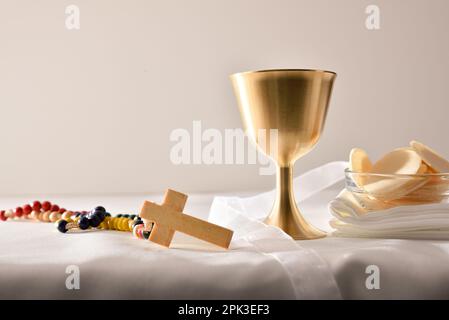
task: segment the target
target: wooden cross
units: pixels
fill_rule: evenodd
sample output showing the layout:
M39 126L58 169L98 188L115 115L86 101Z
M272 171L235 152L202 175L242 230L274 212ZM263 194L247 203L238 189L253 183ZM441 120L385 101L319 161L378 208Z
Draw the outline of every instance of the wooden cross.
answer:
M167 189L162 205L157 204L149 201L145 201L141 210L140 215L145 224L145 228L149 228L152 222L154 224L149 239L151 241L167 247L169 247L174 235L175 230L214 244L224 248L228 248L233 235L233 231L183 213L184 206L187 200L187 195L170 189Z

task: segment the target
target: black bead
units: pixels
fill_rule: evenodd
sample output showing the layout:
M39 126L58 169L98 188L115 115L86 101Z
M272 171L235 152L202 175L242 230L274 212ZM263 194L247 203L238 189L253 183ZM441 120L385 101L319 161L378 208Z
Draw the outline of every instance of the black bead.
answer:
M104 213L106 213L106 212L105 208L101 206L97 206L93 211L100 211Z
M120 218L124 215L123 214L119 214L115 217Z
M92 214L91 215L91 216L94 215L98 216L101 222L105 219L105 213L101 211L96 211Z
M57 225L57 229L62 233L66 233L67 231L66 227L67 223L67 221L65 220L60 220Z
M129 218L133 220L137 217L136 216L134 213L132 216L131 214Z
M94 214L89 218L89 222L90 226L91 226L95 228L99 226L102 221L99 216L100 215Z
M112 215L108 212L106 212L105 215L105 217L109 217Z
M79 220L78 224L80 229L84 230L89 228L88 227L90 226L90 222L88 218L86 216L82 216Z
M82 214L80 212L75 212L75 217L78 217Z
M142 220L137 220L132 223L133 228L137 225L144 224Z

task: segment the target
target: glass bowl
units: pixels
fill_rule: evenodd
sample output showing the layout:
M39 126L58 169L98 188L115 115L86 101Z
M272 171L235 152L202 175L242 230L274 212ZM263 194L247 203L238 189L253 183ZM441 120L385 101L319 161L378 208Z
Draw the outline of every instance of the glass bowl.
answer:
M429 173L409 175L405 174L383 174L354 172L347 169L345 171L345 181L346 189L356 196L364 198L375 199L390 204L391 206L424 204L435 203L448 202L449 196L449 173Z

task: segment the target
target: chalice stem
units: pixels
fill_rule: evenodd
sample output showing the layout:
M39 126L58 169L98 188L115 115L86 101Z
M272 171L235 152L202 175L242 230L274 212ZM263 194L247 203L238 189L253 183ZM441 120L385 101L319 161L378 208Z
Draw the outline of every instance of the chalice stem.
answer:
M276 189L276 199L272 210L265 222L268 224L276 226L282 229L293 238L297 240L314 239L324 237L326 234L308 223L301 215L297 207L293 190L293 168L292 164L287 166L277 166Z

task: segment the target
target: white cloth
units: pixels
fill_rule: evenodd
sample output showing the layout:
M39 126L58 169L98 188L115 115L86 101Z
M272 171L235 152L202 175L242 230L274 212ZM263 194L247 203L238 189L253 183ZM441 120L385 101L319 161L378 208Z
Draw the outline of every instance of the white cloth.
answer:
M95 231L76 234L60 234L52 224L23 222L0 222L0 298L71 299L75 298L94 299L108 298L123 299L173 298L202 299L226 298L235 299L284 299L309 298L383 299L449 298L449 241L345 238L329 236L323 239L293 242L277 229L267 228L256 221L247 221L240 210L257 209L250 212L261 219L271 209L273 193L265 193L264 196L244 198L230 197L216 197L211 215L212 220L218 219L224 224L241 222L230 250L225 251L176 232L172 250L145 241L134 239L129 233L116 231ZM317 227L330 231L329 221L332 217L327 210L328 203L337 196L343 185L345 163L325 165L332 173L321 168L314 170L318 177L330 177L327 188L320 184L304 184L307 174L295 181L299 205L305 217ZM161 201L162 195L116 196L50 197L50 200L67 208L88 209L100 204L105 205L112 213L136 212L144 200ZM201 218L207 218L213 195L190 195L185 211ZM377 265L380 271L380 290L368 290L365 285L367 277L365 270L368 265ZM80 270L80 290L68 290L65 285L67 277L66 267L75 264ZM12 208L31 199L28 197L0 198L1 208ZM217 207L232 202L225 210ZM218 215L220 210L230 214ZM309 193L303 188L310 186ZM39 200L47 197L34 196ZM245 227L249 231L243 236Z
M334 217L330 222L331 226L336 229L333 235L340 236L365 237L376 238L421 239L449 239L449 203L444 203L398 206L384 209L384 205L379 201L362 196L343 190L336 198L329 203L329 210Z

